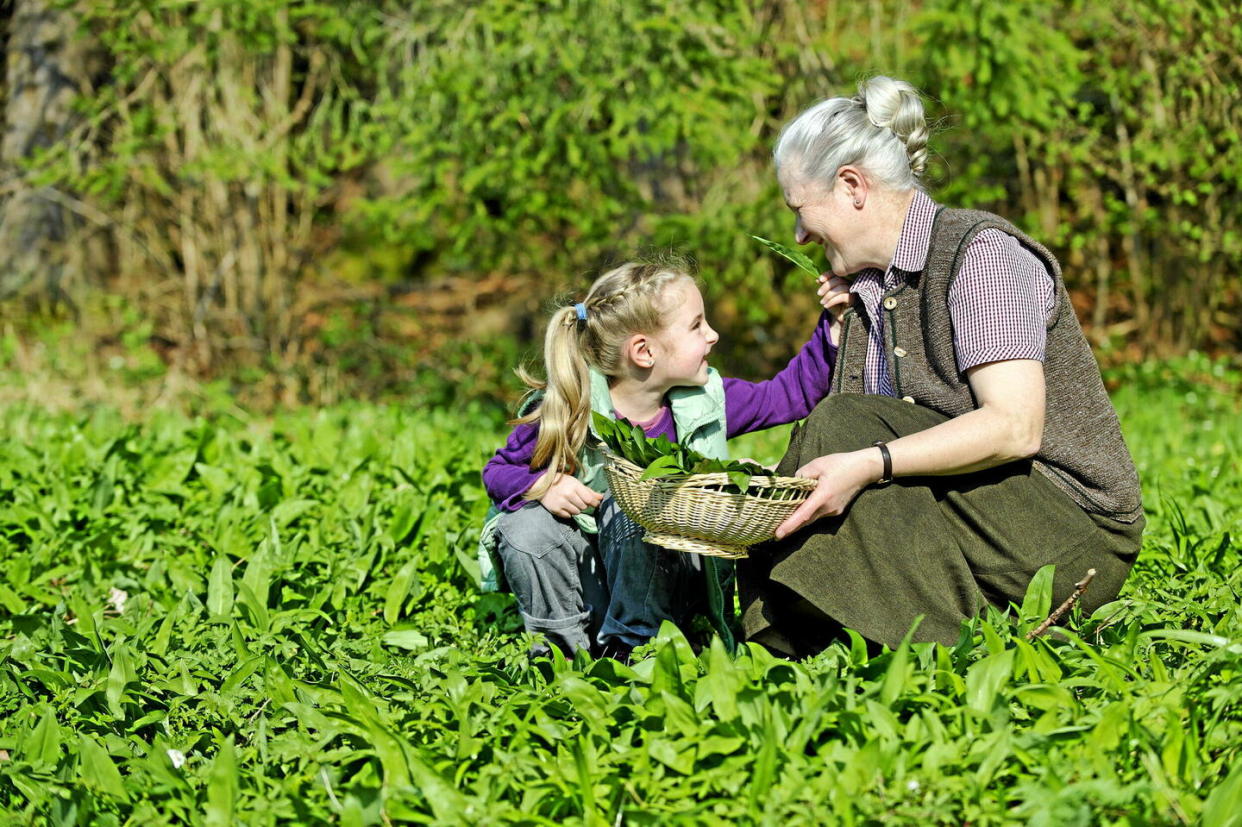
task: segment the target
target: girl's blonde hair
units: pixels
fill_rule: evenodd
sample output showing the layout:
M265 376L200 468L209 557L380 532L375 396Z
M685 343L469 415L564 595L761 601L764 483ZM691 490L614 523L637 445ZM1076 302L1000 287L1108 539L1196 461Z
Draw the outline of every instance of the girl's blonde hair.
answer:
M562 473L575 474L579 467L578 454L586 441L591 415L590 367L609 377L618 376L623 366L623 346L634 333L654 334L664 329L670 308L665 300L667 288L678 281L694 281L683 262L670 259L656 262L629 261L597 278L582 301L586 318L581 320L574 304L557 309L549 321L544 342L545 380L538 380L519 368L518 375L535 391L544 391L538 407L510 424L539 424L539 431L530 467L550 469L524 496L532 500L541 497Z

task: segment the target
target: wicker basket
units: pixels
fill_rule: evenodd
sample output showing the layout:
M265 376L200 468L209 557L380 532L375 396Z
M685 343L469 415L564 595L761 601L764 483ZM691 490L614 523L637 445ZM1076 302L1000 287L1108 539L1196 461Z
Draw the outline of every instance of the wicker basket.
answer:
M722 490L730 483L725 473L682 475L641 481L643 469L603 447L606 476L613 496L622 510L645 530L644 541L670 549L735 559L748 556L748 546L773 538L775 530L809 495L816 485L814 480L804 478L753 476L746 494Z

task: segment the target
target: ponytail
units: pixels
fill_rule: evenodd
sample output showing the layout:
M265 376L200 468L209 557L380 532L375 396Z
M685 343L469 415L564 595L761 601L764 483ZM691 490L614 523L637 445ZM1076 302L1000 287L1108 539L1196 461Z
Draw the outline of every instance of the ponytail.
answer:
M551 316L544 339L546 380L541 382L519 370L519 375L533 388L545 391L540 405L528 415L515 420L515 424L539 423L540 428L531 462L531 468L547 467L549 472L540 478L525 496L529 499L537 499L545 493L560 473L575 474L579 467L578 454L584 445L589 426L591 406L589 368L582 354L579 339L581 327L573 307L562 307Z

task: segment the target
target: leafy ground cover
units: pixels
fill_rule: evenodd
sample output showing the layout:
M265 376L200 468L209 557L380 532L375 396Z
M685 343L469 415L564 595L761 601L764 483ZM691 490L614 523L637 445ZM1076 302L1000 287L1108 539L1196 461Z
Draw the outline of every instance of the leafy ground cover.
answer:
M1022 607L965 625L958 646L907 645L872 656L858 643L835 645L813 660L792 664L752 647L730 657L717 642L697 651L671 627L631 667L607 660L529 662L511 597L479 594L473 585L473 543L486 505L477 471L502 431L496 414L480 409L416 411L356 404L250 420L236 410L195 418L154 411L131 423L107 407L61 414L19 404L0 410L6 438L0 452L0 820L35 824L514 823L534 824L817 823L1238 824L1242 810L1242 577L1239 573L1242 433L1237 374L1203 361L1129 369L1113 377L1119 411L1142 473L1150 522L1142 557L1121 599L1059 634L1023 640L1050 607L1047 590L1033 587ZM735 451L768 462L780 451L780 434L756 436Z

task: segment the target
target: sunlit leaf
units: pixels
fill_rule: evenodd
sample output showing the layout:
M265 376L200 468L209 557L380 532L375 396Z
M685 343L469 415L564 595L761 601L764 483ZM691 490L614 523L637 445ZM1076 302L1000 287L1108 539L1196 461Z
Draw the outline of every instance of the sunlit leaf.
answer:
M1028 620L1038 622L1049 614L1051 609L1053 581L1055 570L1055 565L1047 565L1040 568L1035 574L1028 585L1021 609L1022 616Z
M789 261L805 272L817 278L822 272L806 254L781 244L752 234L751 238Z
M207 608L212 618L224 618L231 614L234 602L234 590L232 578L232 566L226 557L221 556L216 558L211 570L209 578L207 597Z
M122 777L116 765L105 749L90 736L83 734L78 742L79 771L84 781L107 794L125 800L129 799L123 783Z
M207 800L205 812L205 823L210 827L224 827L235 823L234 816L239 786L235 748L231 738L220 742L216 755L211 764L207 777Z

